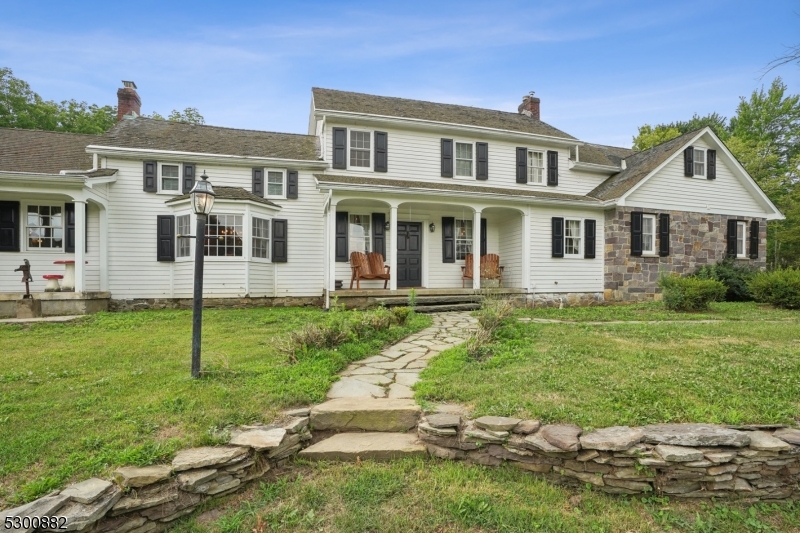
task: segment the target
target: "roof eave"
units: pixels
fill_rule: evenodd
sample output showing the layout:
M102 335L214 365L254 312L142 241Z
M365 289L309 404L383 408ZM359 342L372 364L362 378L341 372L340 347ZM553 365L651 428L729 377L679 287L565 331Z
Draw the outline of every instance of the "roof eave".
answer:
M293 159L270 157L246 156L193 152L149 149L116 147L96 145L90 145L85 148L87 152L105 156L115 156L129 158L134 155L141 157L158 158L173 158L177 160L190 158L195 162L218 163L223 162L236 165L248 166L257 163L264 166L286 166L299 168L324 169L329 165L324 161L316 160Z
M577 162L570 160L569 164L571 169L581 171L586 171L603 173L607 173L609 176L621 171L621 167L618 166L598 164L582 162Z
M7 171L0 170L0 180L12 182L24 181L31 184L42 185L54 184L59 186L81 188L84 186L87 178L83 176L79 176L71 177L60 174Z

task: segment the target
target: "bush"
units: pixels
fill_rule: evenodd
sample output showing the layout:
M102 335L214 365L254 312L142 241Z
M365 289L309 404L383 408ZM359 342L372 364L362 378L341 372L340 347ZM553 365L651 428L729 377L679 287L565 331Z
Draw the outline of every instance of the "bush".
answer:
M465 345L469 356L474 359L479 360L484 359L491 355L490 350L490 346L494 338L496 331L507 322L513 313L514 308L513 303L510 299L499 297L486 296L483 301L481 308L475 314L478 321L478 329L466 340Z
M719 281L707 279L701 279L694 277L681 277L675 275L662 277L658 283L663 291L663 300L666 307L671 310L680 311L699 311L708 309L710 302L723 300L727 290L724 284Z
M749 287L751 292L756 301L760 302L769 303L775 306L790 309L800 309L800 269L783 269L769 272L758 273L750 280Z
M692 276L699 279L710 280L715 280L723 283L726 287L725 301L751 301L753 298L748 283L759 270L746 262L742 262L731 258L726 258L714 265L705 265L699 268Z
M403 306L401 306L392 308L392 312L396 317L399 324L402 325L407 321L408 317L412 313L412 308Z

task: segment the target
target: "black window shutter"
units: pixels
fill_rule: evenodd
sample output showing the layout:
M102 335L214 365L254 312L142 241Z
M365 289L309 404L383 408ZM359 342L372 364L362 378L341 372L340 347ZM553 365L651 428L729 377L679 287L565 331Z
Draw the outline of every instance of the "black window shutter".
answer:
M335 261L340 262L346 262L349 260L348 241L348 237L349 221L347 212L341 212L337 211L336 214L335 241Z
M480 255L483 256L487 254L487 219L481 217L481 224L480 233L481 231L480 240Z
M182 193L187 194L191 191L194 186L195 182L195 171L196 167L195 164L187 163L183 163L183 185Z
M153 161L143 161L143 192L157 192L157 162Z
M735 258L737 254L737 219L729 219L727 222L727 243L726 241L727 255L728 257Z
M564 257L564 217L552 217L552 256L557 258Z
M669 256L670 252L670 215L662 212L659 216L658 236L659 234L659 255L663 257Z
M374 172L388 172L388 136L386 132L375 131L375 145L374 168Z
M20 216L20 206L19 202L3 201L0 204L0 252L16 252L20 251L20 228L19 224Z
M749 257L752 259L758 259L759 255L759 245L760 239L759 235L760 229L760 224L758 220L752 220L750 224L749 247Z
M592 219L586 219L584 222L585 237L584 242L584 257L592 259L596 257L596 221Z
M694 158L693 147L689 146L684 151L684 172L685 176L690 177L694 175Z
M67 253L75 253L75 203L65 203L64 212L64 251Z
M274 263L286 263L288 259L288 247L287 224L287 219L272 219L272 257L271 261Z
M516 150L517 157L516 166L516 183L527 183L527 148L523 147L517 147Z
M453 177L453 139L443 139L441 141L441 177Z
M299 186L298 181L298 171L294 170L287 170L287 190L286 195L287 199L298 199L298 190Z
M386 259L385 246L385 213L372 213L371 218L372 216L372 251L379 253L383 256L385 262Z
M641 256L643 252L643 212L631 212L631 255L636 256Z
M442 263L455 263L455 217L442 217Z
M333 158L332 167L335 169L346 169L346 158L347 136L347 132L346 128L333 128Z
M710 180L716 179L716 150L710 149L706 151L707 155L707 179Z
M477 142L476 145L477 164L476 169L476 180L488 180L488 143L481 142Z
M157 261L175 261L175 215L157 215Z
M558 151L547 151L547 159L548 163L547 174L547 186L558 186Z
M252 186L251 190L253 194L260 197L264 197L264 168L252 168Z

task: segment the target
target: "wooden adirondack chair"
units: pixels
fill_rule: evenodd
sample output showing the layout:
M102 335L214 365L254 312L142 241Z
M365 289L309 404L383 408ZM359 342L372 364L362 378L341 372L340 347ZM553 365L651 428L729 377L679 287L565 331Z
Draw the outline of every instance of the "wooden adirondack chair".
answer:
M499 265L500 259L499 255L495 254L487 254L480 257L480 271L481 279L497 279L501 287L502 285L503 273L504 267ZM462 272L462 288L464 288L466 279L474 280L473 271L473 255L468 253L465 257L465 265L461 266Z
M360 252L352 252L350 256L350 261L352 274L350 284L350 289L353 289L353 283L355 280L357 289L360 290L360 280L371 280L380 279L384 280L384 289L386 289L390 276L390 267L384 264L383 257L380 253L374 252L367 254Z

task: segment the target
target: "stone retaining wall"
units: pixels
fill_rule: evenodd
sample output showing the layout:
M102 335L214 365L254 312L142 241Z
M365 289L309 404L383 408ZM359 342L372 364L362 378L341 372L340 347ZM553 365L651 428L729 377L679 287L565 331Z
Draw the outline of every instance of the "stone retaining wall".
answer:
M527 302L529 307L581 307L597 305L602 305L604 302L604 293L535 293L528 296Z
M232 309L240 309L258 307L293 307L310 306L321 307L324 303L322 297L244 297L240 298L203 298L203 309L225 308ZM119 312L152 309L191 309L194 301L190 298L157 298L155 299L129 299L125 300L111 299L108 307L108 311Z
M797 498L800 494L800 430L770 426L754 426L748 431L703 424L660 424L636 428L614 427L584 433L575 425L542 425L537 421L497 417L483 417L473 421L463 420L457 415L434 414L420 422L418 434L432 456L493 466L505 463L540 475L555 483L573 485L591 484L598 490L614 494L637 494L650 492L679 498L744 498L750 500L768 500Z

